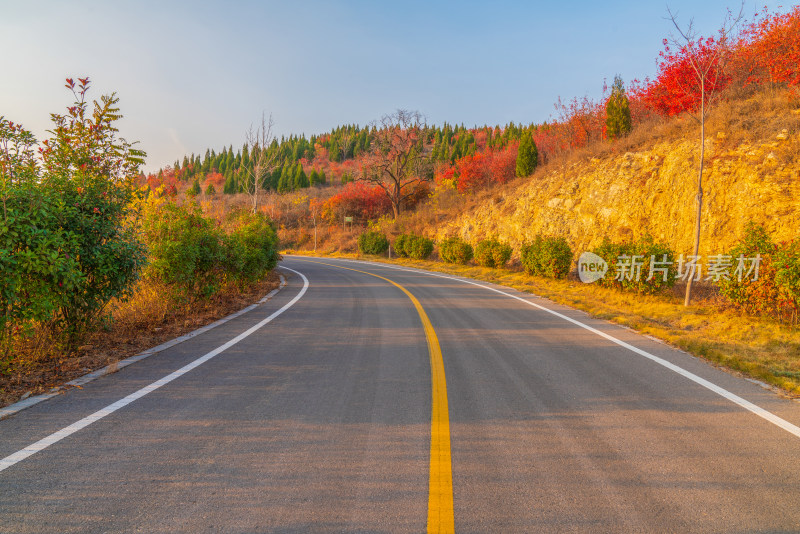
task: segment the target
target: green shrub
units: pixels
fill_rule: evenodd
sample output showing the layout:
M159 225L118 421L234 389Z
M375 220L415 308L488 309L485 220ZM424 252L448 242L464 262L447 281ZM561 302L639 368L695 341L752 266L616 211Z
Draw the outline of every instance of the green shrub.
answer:
M264 214L242 211L229 214L224 228L217 227L214 221L204 217L197 205L182 206L156 199L147 203L143 220L143 229L150 256L150 262L145 272L146 277L174 286L182 296L191 298L211 296L218 291L229 281L241 286L258 280L277 264L277 237L275 231Z
M174 286L185 296L208 296L214 293L220 288L223 281L225 252L222 245L222 235L202 214L198 205L180 206L171 202L151 201L146 207L143 222L143 232L149 253L149 264L144 272L147 277Z
M523 244L521 248L521 263L528 274L552 278L564 278L569 272L572 264L573 254L565 238L561 237L545 237L538 234L532 242Z
M603 278L598 281L603 286L626 290L635 291L642 294L653 294L673 286L677 279L677 266L674 253L666 244L654 242L653 237L645 236L637 241L619 244L612 243L607 241L592 251L606 261L608 265L608 270Z
M382 233L378 231L368 231L361 234L358 239L358 247L361 253L366 254L378 255L387 251L389 246L389 242L386 236Z
M405 234L401 234L395 239L394 248L395 252L398 257L406 257L409 255L406 251L406 244L411 236Z
M56 193L44 189L32 183L21 183L11 187L0 187L3 207L0 217L0 311L0 375L5 372L7 363L14 354L9 352L13 335L29 335L37 323L50 321L58 311L68 303L67 295L85 283L85 276L82 272L76 256L68 251L78 250L79 241L78 237L61 227L59 214L60 208Z
M249 211L241 211L230 214L226 226L227 234L223 236L224 260L224 268L229 278L241 285L257 281L277 265L278 257L278 240L276 231L264 213L253 213Z
M495 267L499 268L504 266L510 258L512 253L512 249L510 245L495 239L486 239L478 242L474 249L474 253L475 259L479 265L486 267Z
M442 240L439 244L439 255L442 260L449 263L453 263L465 265L473 258L473 249L471 245L458 237L453 237Z
M434 248L434 243L431 239L421 236L417 236L411 235L405 242L404 248L408 256L414 259L421 260L428 259L432 253Z

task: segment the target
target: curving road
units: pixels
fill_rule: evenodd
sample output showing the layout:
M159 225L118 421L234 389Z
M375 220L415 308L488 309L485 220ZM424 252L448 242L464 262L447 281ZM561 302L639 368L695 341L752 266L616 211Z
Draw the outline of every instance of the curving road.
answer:
M427 530L473 532L800 532L800 405L646 337L528 294L435 274L364 262L288 257L281 264L290 283L270 301L229 322L129 367L0 421L0 532L423 532ZM437 344L443 368L437 372Z

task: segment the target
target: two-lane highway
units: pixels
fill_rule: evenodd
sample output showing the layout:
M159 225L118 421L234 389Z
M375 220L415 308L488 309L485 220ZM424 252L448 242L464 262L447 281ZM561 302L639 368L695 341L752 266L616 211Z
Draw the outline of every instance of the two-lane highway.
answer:
M281 264L290 284L270 301L232 321L113 374L0 421L0 532L418 532L454 528L459 532L755 532L800 532L800 437L792 432L800 422L800 405L650 339L530 295L424 272L364 262L288 257ZM27 457L19 452L58 434ZM446 508L446 492L445 475L450 476L451 508ZM140 396L111 410L106 409L138 391ZM432 336L439 348L442 368L437 370ZM73 432L63 432L78 421L89 421Z

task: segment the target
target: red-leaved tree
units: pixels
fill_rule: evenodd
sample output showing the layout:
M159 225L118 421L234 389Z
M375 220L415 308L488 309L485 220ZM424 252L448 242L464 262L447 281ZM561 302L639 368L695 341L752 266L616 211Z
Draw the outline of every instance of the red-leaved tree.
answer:
M697 184L695 226L693 255L698 256L702 218L704 157L705 151L705 120L711 104L718 98L731 79L726 69L731 54L731 33L742 17L743 4L736 18L729 11L717 37L702 38L696 35L691 20L685 30L681 28L672 12L668 11L678 35L664 41L665 50L661 52L657 78L651 86L651 101L668 115L687 112L700 124L700 157ZM689 277L687 284L684 305L689 306L693 279Z
M794 6L788 13L769 15L765 10L762 15L744 29L737 47L735 57L738 72L744 76L744 83L767 83L771 86L776 83L784 83L791 87L800 85L800 6Z
M362 221L375 219L392 211L392 206L389 198L382 187L375 185L371 185L363 181L348 182L340 192L325 201L322 207L322 212L325 217L332 221L348 216L354 216Z

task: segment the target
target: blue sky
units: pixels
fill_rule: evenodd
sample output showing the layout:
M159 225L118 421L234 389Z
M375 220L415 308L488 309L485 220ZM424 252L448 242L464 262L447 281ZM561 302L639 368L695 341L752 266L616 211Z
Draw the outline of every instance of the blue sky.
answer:
M192 2L180 1L0 0L0 115L23 125L44 139L51 112L61 112L72 100L62 81L67 77L91 77L93 98L116 90L124 118L120 123L121 134L148 152L146 170L153 170L191 153L230 145L241 146L250 124L258 121L263 111L273 115L277 135L323 133L342 123L366 124L398 108L417 109L432 123L496 124L542 122L554 117L557 98L600 97L604 81L619 73L625 81L653 75L661 42L672 30L666 3L641 1L495 1L491 2L273 1ZM669 0L668 4L684 25L692 17L699 32L710 35L719 27L728 8L740 5L720 0ZM745 2L748 18L761 5L777 11L778 1Z

